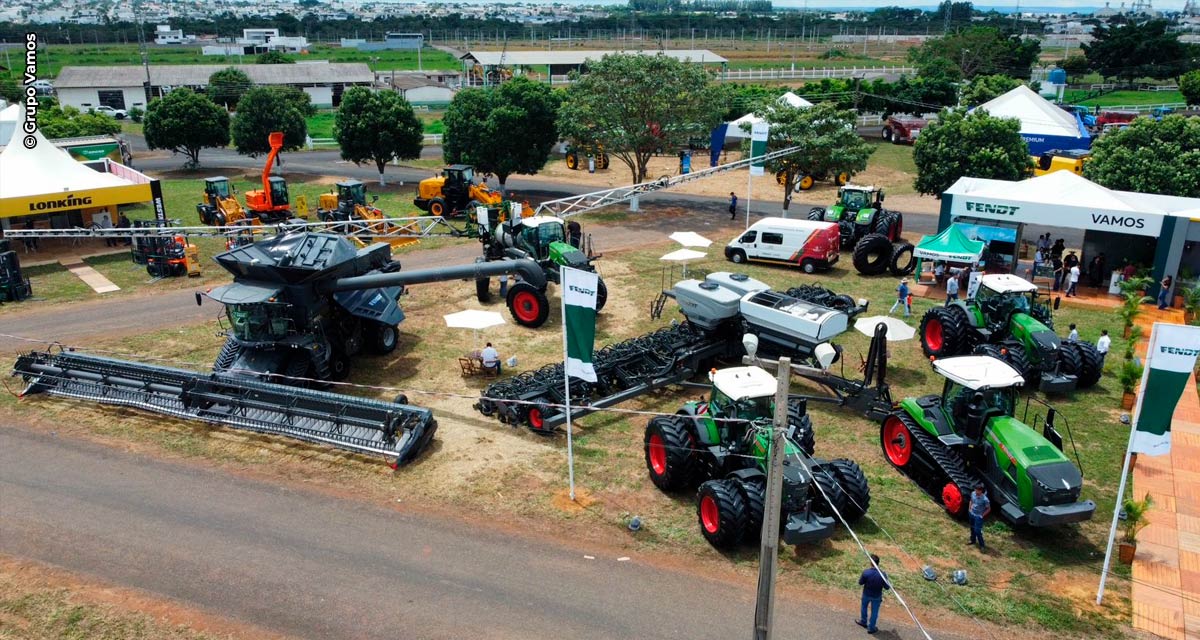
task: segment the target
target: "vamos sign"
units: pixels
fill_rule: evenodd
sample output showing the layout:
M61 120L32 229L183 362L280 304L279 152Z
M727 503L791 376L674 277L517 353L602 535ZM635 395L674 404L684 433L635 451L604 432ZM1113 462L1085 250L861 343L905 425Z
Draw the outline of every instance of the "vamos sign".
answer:
M1022 223L1028 223L1067 228L1087 229L1156 237L1161 233L1162 216L1131 212L1111 211L1107 212L1067 206L1043 206L1029 203L1013 204L978 201L954 194L950 213L954 218L961 217Z

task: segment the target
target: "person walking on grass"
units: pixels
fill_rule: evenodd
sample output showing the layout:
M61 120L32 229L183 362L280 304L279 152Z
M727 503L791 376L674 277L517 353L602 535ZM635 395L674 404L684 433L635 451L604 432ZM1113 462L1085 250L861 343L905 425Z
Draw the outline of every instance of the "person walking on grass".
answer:
M890 590L890 585L886 574L879 569L880 557L874 554L870 554L871 566L864 570L860 576L858 583L862 588L860 617L855 623L867 629L868 634L877 634L877 623L884 589Z
M971 496L968 513L970 521L971 531L969 544L976 545L982 551L986 550L982 529L984 520L990 513L990 501L986 495L985 487L981 484L976 486L975 490Z
M958 277L951 277L946 280L946 291L947 295L946 302L947 307L952 301L958 300L958 295L960 283Z
M1101 371L1103 369L1106 356L1111 346L1111 339L1108 334L1108 330L1102 330L1101 336L1096 343L1096 349L1100 356L1101 362Z
M908 278L903 278L896 289L897 293L897 297L896 301L892 306L888 313L889 316L895 311L898 306L904 306L904 317L911 317L911 303L910 290L908 284Z
M1074 342L1079 340L1079 333L1076 324L1072 323L1069 326L1069 334L1067 338L1068 341Z
M738 199L735 193L731 191L730 196L730 202L729 206L730 220L734 220L736 218L737 206Z

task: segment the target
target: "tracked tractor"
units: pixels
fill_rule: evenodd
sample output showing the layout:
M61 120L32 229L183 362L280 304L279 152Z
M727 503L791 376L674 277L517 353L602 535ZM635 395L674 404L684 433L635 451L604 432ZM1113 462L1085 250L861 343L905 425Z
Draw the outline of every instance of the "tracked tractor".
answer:
M880 437L884 455L892 466L914 481L953 517L965 518L971 493L979 484L985 487L994 512L1010 523L1038 527L1050 526L1090 520L1095 510L1095 502L1080 499L1083 479L1079 469L1063 452L1063 439L1054 426L1056 411L1048 406L1041 433L1016 418L1017 389L1026 382L1020 372L1002 360L987 356L965 356L933 360L933 369L945 379L941 396L931 395L903 400L882 422Z
M762 527L775 394L778 384L775 376L757 367L735 367L712 372L710 398L686 403L673 417L653 417L644 431L644 457L651 481L663 491L674 492L698 487L697 514L702 535L717 549L731 549L743 542L757 541ZM814 435L805 400L789 401L782 499L781 536L786 544L798 545L815 542L831 536L838 527L837 513L853 524L865 514L871 501L868 483L858 464L845 458L829 461L813 458Z
M987 355L1001 359L1013 366L1024 378L1027 386L1048 393L1066 393L1095 385L1102 375L1102 359L1093 344L1083 341L1063 341L1054 333L1051 305L1040 301L1037 286L1012 274L991 274L983 276L974 299L956 301L945 307L936 307L926 312L921 322L921 340L925 355L940 358L971 353Z
M257 224L261 221L256 217L247 217L246 211L237 200L236 193L226 176L213 176L205 179L203 201L195 206L202 224L222 227L228 225L237 225L243 222Z
M283 165L279 155L284 143L284 134L280 132L271 132L269 136L270 151L265 162L261 176L262 180L262 190L249 190L245 193L246 207L250 214L268 224L285 221L293 217L286 180L282 177L271 175L272 166Z
M460 164L445 167L441 175L423 180L419 183L417 196L413 202L417 208L434 216L453 216L475 211L477 206L483 206L493 209L499 207L503 200L501 193L488 188L486 184L476 182L473 166Z
M594 261L600 257L592 252L577 224L569 227L561 218L550 216L535 216L515 219L510 218L491 224L481 224L479 239L483 246L483 255L478 261L487 262L499 260L528 259L536 261L543 269L547 280L556 284L561 284L560 268L564 266L587 271L596 271ZM480 277L476 282L478 300L485 303L490 300L490 278ZM607 300L607 287L601 278L598 282L596 311L602 310Z

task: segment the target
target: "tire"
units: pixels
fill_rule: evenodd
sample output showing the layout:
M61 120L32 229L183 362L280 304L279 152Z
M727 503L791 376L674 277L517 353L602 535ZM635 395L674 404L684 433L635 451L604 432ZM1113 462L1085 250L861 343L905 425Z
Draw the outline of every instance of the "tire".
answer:
M800 266L803 272L807 274L811 274L815 273L816 269L816 263L811 259L803 259Z
M837 519L839 513L845 517L847 505L846 495L839 484L832 466L828 462L820 465L815 465L811 470L815 485L811 488L814 511L819 514Z
M1083 388L1090 388L1097 384L1103 373L1103 359L1092 343L1083 341L1074 343L1080 353L1082 366L1078 374L1078 387Z
M600 155L600 160L597 166L598 169L605 170L609 168L610 164L609 156L605 153Z
M892 246L890 240L882 234L868 234L856 243L853 250L852 259L853 266L860 274L870 276L881 275L887 271L892 254Z
M903 276L911 274L915 270L916 260L914 254L914 246L910 243L902 243L894 246L889 265L889 270L892 276Z
M345 354L335 350L331 357L329 365L330 373L330 379L334 381L344 381L349 377L350 369L350 358Z
M201 224L206 225L212 225L213 217L212 218L213 208L207 205L202 204L198 204L196 208Z
M225 213L217 210L213 217L213 222L214 226L221 227L226 226L227 219Z
M567 168L571 170L577 170L579 167L579 162L578 155L572 152L567 154L565 160Z
M1001 347L995 344L980 344L974 348L973 353L976 355L988 356L1001 361L1007 362L1007 358Z
M729 260L736 264L744 264L747 260L745 252L740 250L733 250L729 256Z
M920 428L907 413L902 410L896 410L887 416L881 424L880 433L880 440L885 459L895 468L908 475L914 449L912 432Z
M938 496L943 507L952 518L960 520L964 518L967 512L970 496L963 496L962 492L957 484L952 481L945 483Z
M599 313L605 306L607 298L607 287L603 279L598 277L598 282L596 302L596 312Z
M242 348L240 344L232 337L226 339L213 365L213 372L219 372L228 371L236 362L241 354Z
M849 523L857 522L866 514L870 504L870 493L869 484L860 466L854 461L847 459L835 459L830 464L847 499L843 515Z
M401 393L396 396L393 400L393 404L408 405L409 403L409 397L405 394Z
M372 322L372 325L369 337L369 345L372 352L379 355L386 355L395 351L398 345L399 337L398 327L393 325L388 325Z
M468 216L474 216L478 207L484 205L477 200L470 200L467 205L466 212Z
M894 211L889 213L891 213L893 217L893 230L894 232L892 236L893 242L898 242L902 240L903 226L903 213Z
M777 171L775 175L776 182L781 186L785 186L786 178L786 171Z
M1025 388L1037 390L1040 376L1040 371L1033 367L1030 362L1024 348L1020 345L1016 343L1004 343L1002 346L1005 351L1004 360L1010 364L1022 377L1025 381Z
M815 436L810 416L801 411L801 401L789 401L787 418L788 426L795 427L791 439L804 453L811 457L815 451Z
M1082 357L1075 344L1065 341L1061 341L1058 353L1059 369L1061 373L1078 377L1082 366Z
M481 278L476 278L476 294L478 302L483 303L487 303L491 300L490 291L490 278L483 277Z
M815 178L810 175L803 175L797 180L796 187L796 191L809 191L815 184Z
M737 479L735 481L745 507L746 521L743 533L743 542L750 542L761 533L762 526L765 513L765 486L762 479Z
M834 177L835 185L839 186L843 186L849 182L851 177L848 172L838 172Z
M283 373L284 379L280 382L297 386L307 386L313 384L303 379L313 378L309 373L311 363L310 359L304 353L296 353L291 356Z
M926 312L922 318L920 330L922 348L925 355L940 358L957 355L964 350L964 334L966 328L956 315L945 307L936 307Z
M740 543L746 528L746 509L739 490L734 480L709 480L701 485L698 492L697 515L702 535L714 547L721 550L732 550Z
M697 455L695 449L695 439L690 429L686 418L673 416L669 417L660 416L652 419L647 425L644 436L644 458L650 478L654 485L664 492L674 492L694 486L697 478Z
M526 282L518 282L509 288L506 303L511 315L519 325L533 328L537 328L544 324L549 314L549 302L545 292Z
M444 199L440 197L430 199L428 212L433 216L445 216L447 211L446 207L446 203Z
M825 209L818 207L814 207L808 212L807 216L809 220L818 221L823 221L824 219Z
M882 139L886 141L891 141L893 136L892 135L892 131L889 126L882 129Z
M889 211L881 211L873 221L873 232L885 235L893 242L901 241L902 224L902 216L899 212Z

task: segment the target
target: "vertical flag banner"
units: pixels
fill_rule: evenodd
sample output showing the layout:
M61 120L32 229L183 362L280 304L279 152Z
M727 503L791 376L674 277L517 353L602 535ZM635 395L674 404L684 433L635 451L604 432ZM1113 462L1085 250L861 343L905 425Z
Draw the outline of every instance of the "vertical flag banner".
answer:
M1200 327L1157 323L1153 326L1147 360L1148 369L1141 390L1142 396L1136 420L1136 429L1131 448L1132 452L1154 456L1169 453L1171 418L1200 353Z
M597 381L592 361L595 333L597 292L599 279L598 274L562 266L561 271L561 289L564 309L565 353L565 367L566 375L592 382Z
M756 122L752 124L751 133L751 158L759 158L765 155L766 151L768 134L768 123L764 122ZM749 172L751 176L760 176L764 175L764 163L761 159L757 161L752 161Z

